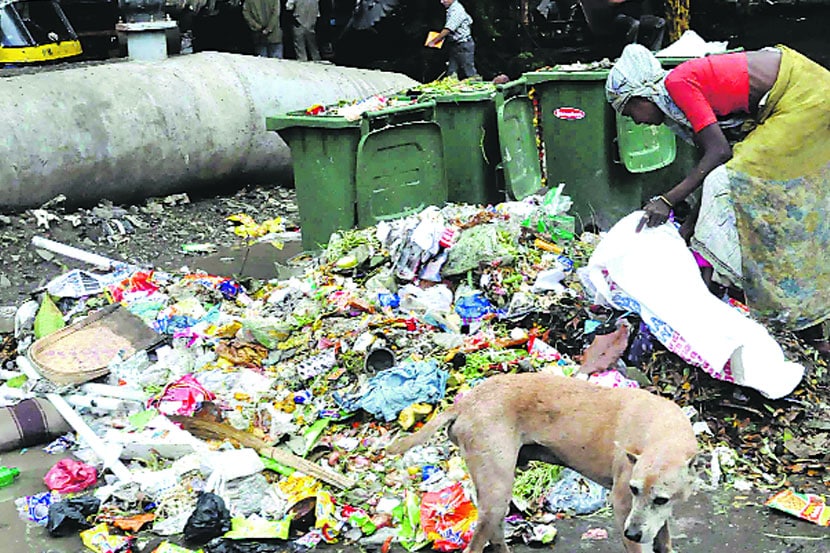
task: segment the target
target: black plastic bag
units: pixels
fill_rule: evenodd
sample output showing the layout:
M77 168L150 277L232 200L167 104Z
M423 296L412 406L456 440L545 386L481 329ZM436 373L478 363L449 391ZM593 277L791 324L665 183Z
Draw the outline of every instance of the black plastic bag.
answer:
M185 541L197 544L203 544L216 537L221 536L231 529L230 515L222 498L212 493L202 493L199 497L194 511L188 519L184 528Z
M218 538L205 545L204 550L208 553L271 553L275 551L287 551L289 550L284 541L276 540L234 540L222 538Z
M87 522L87 517L97 513L101 501L93 496L89 495L65 500L49 505L47 528L51 536L58 537L75 534L80 530L91 528L91 524Z

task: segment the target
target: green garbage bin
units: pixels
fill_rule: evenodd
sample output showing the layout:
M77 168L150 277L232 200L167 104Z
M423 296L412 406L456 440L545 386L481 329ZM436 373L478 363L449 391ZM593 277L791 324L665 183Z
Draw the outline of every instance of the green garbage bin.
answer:
M448 189L448 198L450 202L481 204L498 203L504 196L499 190L496 170L499 160L499 152L494 99L495 87L489 90L485 89L440 94L428 93L424 96L436 102L436 120L441 128L444 150L444 159Z
M579 227L607 229L622 217L641 206L647 198L676 184L685 174L677 162L678 145L674 136L667 128L633 124L630 118L617 116L606 99L604 88L608 73L607 69L576 71L554 69L527 73L522 76L537 96L539 104L539 121L543 141L548 184L566 183L565 192L573 201L572 213L576 216Z
M355 176L356 172L356 150L361 137L360 121L350 121L338 116L313 116L300 112L292 112L287 114L266 118L266 126L269 131L276 131L291 149L295 184L304 249L313 250L327 243L333 231L355 227L357 221L355 212L356 198Z
M309 115L301 111L266 118L266 129L278 132L291 149L303 247L312 250L326 244L334 231L370 226L384 219L398 217L418 210L428 205L440 205L446 202L447 194L440 127L434 120L434 101L415 105L396 107L364 113L360 120L350 121L341 116L323 115Z

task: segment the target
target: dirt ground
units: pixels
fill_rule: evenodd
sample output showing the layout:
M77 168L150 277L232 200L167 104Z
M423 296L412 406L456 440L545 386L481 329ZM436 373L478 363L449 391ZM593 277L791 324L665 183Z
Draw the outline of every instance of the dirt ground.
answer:
M53 207L47 207L39 223L38 215L32 210L19 214L0 214L0 241L3 263L0 267L0 306L18 305L31 297L32 292L71 268L93 269L82 263L33 247L31 238L38 236L122 262L165 270L175 270L183 266L208 270L220 268L223 272L238 275L245 258L248 241L231 232L234 225L226 219L229 215L248 214L258 222L281 218L286 229L286 250L278 250L269 244L267 248L260 246L258 260L251 259L253 276L266 279L275 276L272 263L262 261L266 253L284 257L295 250L290 245L300 237L290 235L299 227L294 189L276 186L272 187L254 187L231 192L207 194L203 196L177 194L162 198L151 198L138 205L124 206L103 202L93 208L65 209L60 201ZM191 246L195 253L185 253L185 246Z

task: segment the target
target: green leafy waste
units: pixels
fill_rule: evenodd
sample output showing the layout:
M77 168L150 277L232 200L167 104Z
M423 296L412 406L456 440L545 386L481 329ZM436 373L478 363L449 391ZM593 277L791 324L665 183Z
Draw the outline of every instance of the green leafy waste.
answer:
M545 495L560 478L564 467L537 461L530 461L527 469L517 471L516 477L514 481L513 492L513 496L519 499L530 506L535 506L539 504Z

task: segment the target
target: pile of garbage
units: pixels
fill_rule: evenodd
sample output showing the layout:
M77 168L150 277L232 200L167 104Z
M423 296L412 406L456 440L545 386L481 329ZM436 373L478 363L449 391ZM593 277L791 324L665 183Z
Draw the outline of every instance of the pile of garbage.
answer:
M70 451L74 458L58 461L43 479L51 491L18 498L20 518L57 536L78 533L92 551L134 551L154 536L165 537L157 553L202 549L207 552L264 551L287 539L307 549L325 541L386 548L394 541L411 551L428 544L441 551L464 549L476 519L470 480L457 450L443 439L399 457L385 456L384 449L400 431L412 431L437 410L487 377L506 372L546 371L616 387L646 387L679 401L686 409L706 449L712 484L783 486L786 462L764 466L757 459L786 457L769 442L773 430L751 427L766 448L737 448L741 420L730 419L717 428L703 395L728 393L734 406L741 389L710 379L665 350L635 315L592 302L582 270L601 239L592 233L575 236L562 188L537 196L493 206L447 205L365 229L337 232L320 255L300 254L287 262L280 280L246 281L194 272L170 273L108 260L109 271L73 270L47 284L40 300L24 303L14 313L14 330L3 342L3 354L16 362L4 365L0 394L13 417L29 407L43 410L47 422L36 438L54 437L48 452ZM555 519L604 508L606 490L570 471L535 462L517 476L508 531L512 540L547 544L556 538ZM816 398L818 377L810 377L788 403L766 401L773 418L786 418L790 441L800 439L792 407ZM90 259L83 251L39 241L69 257ZM828 478L816 457L800 473ZM32 445L34 437L22 434L14 446Z

